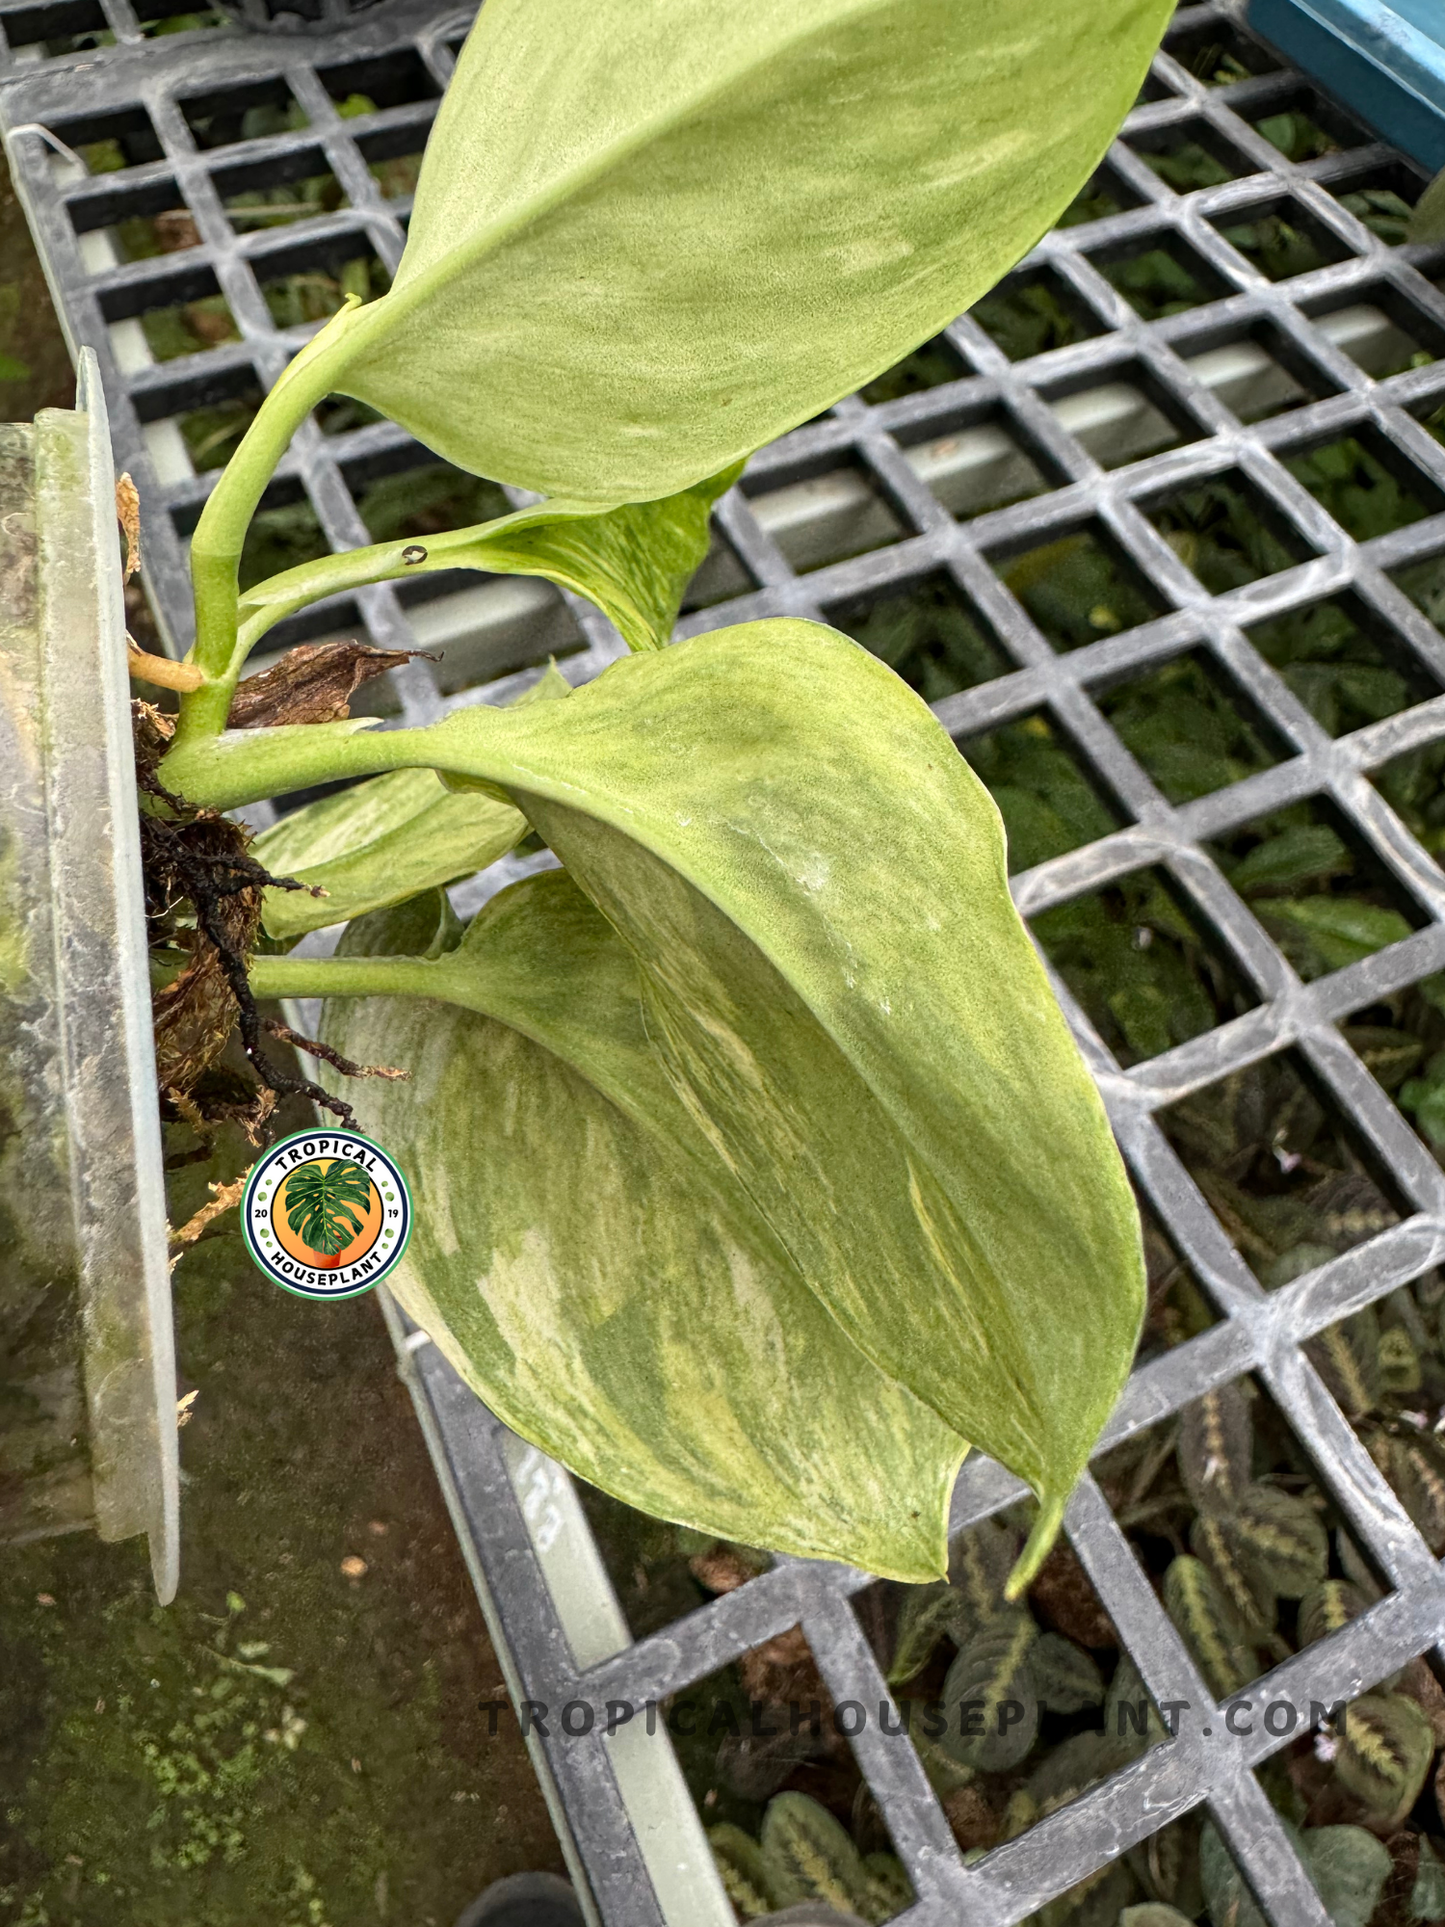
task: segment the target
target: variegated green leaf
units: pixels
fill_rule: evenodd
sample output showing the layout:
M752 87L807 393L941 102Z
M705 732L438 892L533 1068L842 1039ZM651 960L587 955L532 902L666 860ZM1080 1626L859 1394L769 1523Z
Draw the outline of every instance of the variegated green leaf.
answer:
M272 872L327 891L324 898L270 887L264 894L263 920L268 934L283 941L396 904L480 870L514 847L528 833L525 817L503 798L450 792L431 769L398 770L322 798L288 814L254 841L251 854ZM572 688L553 663L516 701L516 707L569 696Z
M1147 1902L1123 1910L1119 1916L1119 1927L1189 1927L1190 1917L1170 1905L1160 1902Z
M1018 1838L1038 1821L1040 1816L1037 1803L1026 1788L1019 1787L1010 1795L999 1831L999 1839L1005 1842Z
M476 872L501 857L527 834L527 821L514 806L484 795L450 793L433 771L418 769L392 772L318 800L286 816L255 839L250 853L271 872L327 891L321 900L304 892L267 888L262 919L269 936L288 941L327 925L341 923Z
M1435 1743L1430 1721L1415 1701L1400 1694L1367 1694L1351 1702L1339 1723L1339 1740L1334 1763L1335 1776L1374 1813L1401 1817L1413 1805L1422 1788L1434 1755Z
M1051 1748L1029 1777L1027 1788L1036 1818L1045 1817L1070 1803L1088 1788L1111 1776L1135 1757L1128 1743L1111 1733L1092 1731L1073 1735Z
M429 536L424 542L398 540L316 558L250 588L241 600L239 614L250 639L319 598L372 582L456 569L539 577L586 597L606 614L632 649L659 649L669 641L685 589L710 547L710 506L737 479L742 464L736 464L667 498L600 510L597 505L556 499L483 524Z
M863 1864L866 1886L864 1918L871 1923L883 1923L906 1910L913 1903L914 1891L902 1864L895 1854L880 1851L865 1855Z
M644 1127L688 1143L702 1191L671 1195L677 1264L708 1186L726 1189L747 1247L786 1267L878 1369L1034 1486L1043 1505L1015 1585L1036 1571L1132 1358L1144 1297L1138 1212L1098 1099L1011 902L995 808L925 706L866 651L821 626L783 620L724 630L619 663L564 702L507 710L466 708L428 731L394 732L384 746L400 765L424 758L513 800L552 846L618 946L606 1017L572 989L603 943L574 902L566 935L528 928L556 898L532 895L497 914L531 958L504 1010L489 991L496 940L489 913L459 951L412 974L336 977L338 988L422 988L515 1024L534 1044L502 1044L539 1130L568 1078L634 1077L613 1046L618 1025L634 1038L658 1107ZM545 1406L566 1400L557 1372L536 1367L563 1339L572 1263L589 1275L599 1227L581 1188L554 1167L507 1203L505 1105L447 1084L449 1139L434 1134L441 1093L419 1075L400 1103L369 1087L356 1100L377 1135L424 1176L409 1276L432 1283L430 1165L438 1161L448 1218L437 1226L450 1302L427 1306L487 1398L517 1413L517 1373L532 1387L522 1430L598 1466L583 1423L552 1424ZM944 1509L934 1475L903 1488L887 1572L912 1579L942 1570ZM347 1054L409 1064L426 1050L430 1080L449 1076L414 1013L375 1009L327 1033ZM548 1288L531 1287L536 1311L499 1342L486 1311L526 1227ZM610 1248L608 1294L629 1295L640 1260L630 1230ZM554 1010L564 981L572 1010L563 1049L532 1006ZM805 1401L796 1390L773 1404L769 1431L792 1427ZM651 1355L656 1333L642 1321L609 1341ZM744 1367L719 1343L709 1369L730 1379ZM765 1512L717 1531L758 1541ZM616 1451L608 1486L628 1485L629 1453ZM459 1253L444 1249L463 1210L470 1235ZM855 1559L859 1545L839 1531L830 1549ZM850 1462L874 1442L858 1424ZM812 1544L830 1544L823 1512Z
M977 1776L975 1769L956 1759L941 1746L936 1738L932 1737L920 1727L914 1727L910 1733L911 1741L932 1787L942 1801L960 1788L970 1785Z
M725 8L684 0L641 13L625 0L489 0L464 48L429 142L404 255L389 293L346 316L316 359L334 385L371 403L461 467L544 492L612 502L653 500L697 481L803 421L900 358L981 296L1046 230L1094 169L1133 99L1170 10L1166 0L1016 0L1003 10L978 0L739 0Z
M1145 1884L1159 1901L1172 1906L1193 1920L1203 1911L1203 1896L1199 1867L1200 1816L1196 1813L1183 1817L1151 1835L1142 1850L1142 1871Z
M1435 1439L1427 1435L1401 1436L1379 1431L1368 1441L1371 1454L1398 1496L1408 1515L1436 1555L1445 1550L1445 1453Z
M404 1104L356 1092L364 1119L414 1180L413 1241L391 1289L510 1427L629 1505L724 1537L806 1555L843 1556L882 1574L915 1579L941 1567L948 1496L965 1446L928 1408L870 1363L819 1303L670 1087L648 1042L632 954L564 872L549 871L495 897L454 951L410 969L475 1011L410 998L364 1003L326 1033L349 1050L397 1052L412 1072ZM351 926L342 945L354 957L415 911L410 905Z
M1276 1589L1266 1579L1240 1531L1233 1512L1197 1514L1190 1528L1189 1542L1192 1553L1205 1564L1244 1626L1258 1632L1267 1632L1276 1624Z
M1005 1586L1027 1535L996 1517L986 1518L965 1530L951 1543L948 1574L972 1626L977 1624L998 1610L1004 1602Z
M958 1653L945 1680L942 1703L949 1727L942 1743L948 1752L979 1771L994 1772L1013 1766L1028 1753L1037 1734L1040 1708L1029 1659L1039 1634L1031 1615L1019 1607L1004 1607L975 1631Z
M1300 1601L1297 1618L1298 1642L1302 1647L1341 1629L1362 1613L1370 1602L1349 1580L1326 1579L1306 1592Z
M761 1831L761 1846L769 1883L784 1905L815 1899L846 1912L867 1916L871 1885L857 1848L839 1822L818 1803L800 1792L783 1792L768 1803Z
M1197 1558L1182 1554L1171 1562L1164 1579L1164 1605L1218 1698L1223 1699L1240 1689L1255 1672L1248 1634L1207 1567Z
M1336 1527L1333 1536L1335 1557L1346 1579L1370 1605L1375 1603L1385 1595L1376 1575L1368 1564L1351 1534L1342 1525Z
M1328 1567L1328 1536L1317 1512L1303 1497L1267 1485L1251 1484L1239 1495L1229 1521L1240 1548L1272 1593L1287 1599L1298 1599L1324 1578Z
M1124 1742L1130 1758L1167 1735L1167 1729L1131 1657L1125 1652L1120 1658L1106 1694L1103 1712L1103 1730L1108 1740Z
M1379 1323L1372 1306L1321 1333L1307 1343L1306 1350L1347 1416L1357 1419L1375 1408L1381 1395Z
M1334 1927L1366 1927L1378 1902L1392 1863L1387 1849L1364 1829L1352 1826L1309 1827L1301 1831L1286 1821L1285 1830L1304 1863ZM1201 1874L1210 1927L1264 1927L1264 1919L1212 1822L1203 1827L1200 1852Z
M1411 1397L1422 1388L1422 1371L1420 1353L1409 1331L1401 1324L1384 1329L1380 1335L1377 1355L1379 1380L1384 1391L1398 1397Z
M1200 1844L1200 1873L1208 1920L1212 1927L1268 1927L1215 1826L1210 1822L1203 1827Z
M1299 1838L1300 1849L1320 1898L1335 1927L1365 1927L1375 1912L1391 1868L1390 1855L1384 1844L1362 1827L1341 1825L1307 1828Z

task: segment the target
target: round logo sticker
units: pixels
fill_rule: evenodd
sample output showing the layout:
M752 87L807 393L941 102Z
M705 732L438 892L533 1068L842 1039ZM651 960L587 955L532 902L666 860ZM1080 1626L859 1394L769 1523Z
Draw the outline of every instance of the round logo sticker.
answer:
M310 1298L335 1299L358 1295L374 1286L394 1267L406 1249L412 1227L412 1207L407 1185L395 1161L377 1145L354 1131L322 1129L292 1135L269 1148L253 1167L242 1199L242 1226L246 1245L259 1270L285 1290Z

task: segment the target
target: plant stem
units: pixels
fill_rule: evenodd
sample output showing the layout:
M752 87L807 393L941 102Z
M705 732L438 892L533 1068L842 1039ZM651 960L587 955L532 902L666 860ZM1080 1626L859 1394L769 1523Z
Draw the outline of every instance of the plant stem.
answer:
M294 725L254 731L196 732L183 741L180 730L158 771L159 781L194 805L225 810L322 783L410 767L446 767L444 745L438 734L444 726L382 731L347 721L337 724Z
M247 730L236 729L174 742L156 772L162 784L196 806L225 810L329 782L407 768L432 768L459 788L473 789L510 804L509 783L522 776L503 747L508 738L508 712L483 705L460 710L427 727L386 730L370 727L366 719L349 719L327 724L289 725Z
M412 957L358 957L296 958L259 955L250 958L248 973L253 995L258 999L388 995L416 995L451 1000L447 991L455 987L446 957L430 960Z
M1008 1578L1004 1592L1005 1599L1011 1602L1020 1598L1035 1578L1057 1539L1066 1507L1068 1494L1047 1493L1040 1496L1039 1511L1027 1541Z
M353 307L340 311L296 356L274 384L204 507L191 544L191 569L196 609L196 640L191 659L205 677L204 685L182 696L175 740L179 746L223 731L244 656L237 648L239 564L247 532L261 497L294 434L313 406L329 392L346 357L338 353Z

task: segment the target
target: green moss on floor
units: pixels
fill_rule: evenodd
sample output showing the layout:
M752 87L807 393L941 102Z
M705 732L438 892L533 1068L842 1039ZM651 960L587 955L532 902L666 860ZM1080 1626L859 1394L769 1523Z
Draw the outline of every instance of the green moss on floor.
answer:
M526 1868L561 1870L560 1854L513 1718L503 1715L492 1738L480 1702L505 1701L503 1683L374 1299L328 1306L295 1299L266 1283L229 1229L195 1247L174 1273L181 1385L197 1394L183 1433L182 1586L172 1607L156 1607L141 1541L106 1547L87 1533L6 1550L0 1569L0 1921L9 1927L445 1927L489 1881ZM199 1162L176 1173L170 1195L173 1222L200 1203L214 1168Z

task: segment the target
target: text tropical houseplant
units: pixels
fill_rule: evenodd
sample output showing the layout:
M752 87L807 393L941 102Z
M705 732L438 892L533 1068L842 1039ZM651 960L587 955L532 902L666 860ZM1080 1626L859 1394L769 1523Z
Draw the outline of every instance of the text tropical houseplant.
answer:
M874 377L984 293L1059 215L1094 168L1133 99L1170 8L1167 0L736 0L486 0L431 135L404 257L390 293L336 315L279 379L207 505L192 546L198 630L178 719L144 804L153 826L344 778L373 779L290 815L252 848L270 869L328 895L268 887L253 994L326 997L328 1046L405 1067L409 1082L366 1086L359 1116L412 1175L418 1221L397 1294L494 1410L517 1431L630 1505L731 1538L919 1581L945 1570L949 1490L970 1442L1019 1473L1040 1501L1012 1591L1035 1572L1131 1362L1144 1296L1137 1212L1101 1106L1008 894L1001 827L992 802L922 701L862 647L820 624L772 619L667 645L682 590L707 547L709 508L753 450ZM430 728L378 730L357 719L235 728L245 657L275 623L321 597L368 582L456 567L544 576L594 600L633 652L582 689L549 676L532 702L461 709ZM237 559L259 498L298 424L333 390L375 405L461 468L541 493L540 506L418 544L387 543L307 563L238 594ZM463 931L438 887L495 860L534 829L563 866L506 889ZM163 999L214 959L211 921L176 931ZM287 942L350 917L334 958L287 958Z

